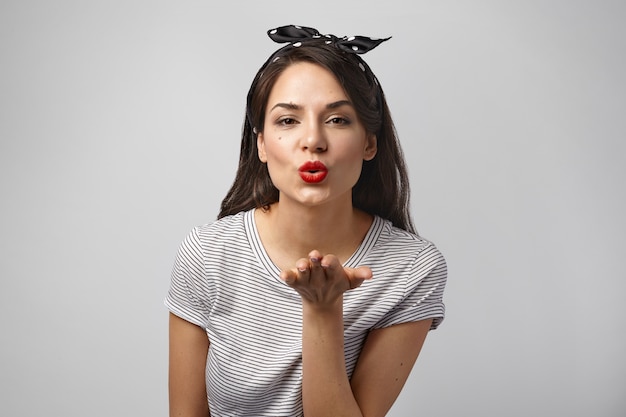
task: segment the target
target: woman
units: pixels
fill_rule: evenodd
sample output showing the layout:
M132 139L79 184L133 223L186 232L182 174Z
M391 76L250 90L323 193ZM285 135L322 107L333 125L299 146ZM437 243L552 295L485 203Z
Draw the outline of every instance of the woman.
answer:
M388 39L342 38L320 34L312 28L286 26L267 32L274 41L289 43L273 54L259 70L249 91L238 172L232 187L223 201L218 221L194 228L180 246L166 303L170 311L170 416L384 416L401 391L429 330L437 327L444 318L443 292L447 275L445 259L433 244L415 234L409 214L407 172L383 92L367 64L358 56Z

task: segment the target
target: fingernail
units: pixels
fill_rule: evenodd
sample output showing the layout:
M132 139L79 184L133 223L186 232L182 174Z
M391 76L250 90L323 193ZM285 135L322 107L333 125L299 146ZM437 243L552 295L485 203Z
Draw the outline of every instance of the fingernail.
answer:
M311 262L317 262L315 263L319 262L319 258L313 257L310 258Z

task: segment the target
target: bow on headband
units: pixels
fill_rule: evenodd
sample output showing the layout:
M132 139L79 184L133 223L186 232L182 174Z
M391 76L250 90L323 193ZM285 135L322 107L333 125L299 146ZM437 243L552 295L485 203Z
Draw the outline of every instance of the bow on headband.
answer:
M284 43L289 42L296 46L300 46L299 43L308 40L325 38L327 44L332 43L341 49L347 52L359 54L363 54L373 49L381 43L390 39L390 38L375 39L363 36L355 36L338 38L334 35L329 34L325 35L321 35L318 30L313 28L293 25L288 25L269 30L268 35L272 40L278 43Z

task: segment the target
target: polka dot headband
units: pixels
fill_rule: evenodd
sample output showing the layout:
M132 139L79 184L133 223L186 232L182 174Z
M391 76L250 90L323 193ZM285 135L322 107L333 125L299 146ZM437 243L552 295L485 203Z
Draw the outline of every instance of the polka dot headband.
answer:
M268 36L274 41L278 43L290 43L276 52L268 59L268 63L279 59L279 54L287 47L300 47L304 42L324 39L327 45L333 45L341 50L355 55L358 61L360 69L377 85L378 83L370 68L358 55L363 54L373 49L382 43L390 39L392 37L382 38L373 38L362 36L345 36L341 38L331 34L320 34L318 30L313 28L294 25L288 25L275 28L267 31Z
M341 38L331 34L321 35L318 30L313 28L294 25L288 25L268 30L268 36L277 43L284 43L289 42L292 46L297 47L301 46L302 42L315 39L326 39L325 44L333 44L337 47L347 52L358 54L363 54L373 49L381 43L390 39L390 37L376 39L363 36L345 36Z

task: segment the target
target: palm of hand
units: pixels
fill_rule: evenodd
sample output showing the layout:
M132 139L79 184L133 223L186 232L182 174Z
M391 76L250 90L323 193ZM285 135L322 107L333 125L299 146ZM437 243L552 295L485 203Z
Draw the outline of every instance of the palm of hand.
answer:
M309 257L300 259L296 263L296 268L282 272L280 277L300 294L304 302L321 306L334 304L345 292L359 287L366 280L372 278L372 272L369 267L347 268L342 266L336 256L330 254L322 256L319 251L315 250L309 253Z

